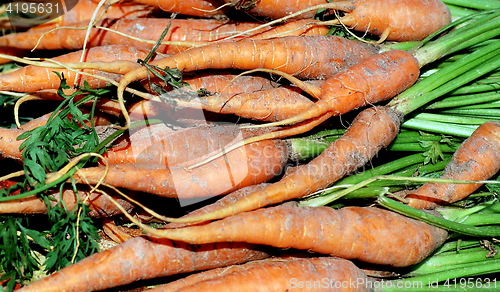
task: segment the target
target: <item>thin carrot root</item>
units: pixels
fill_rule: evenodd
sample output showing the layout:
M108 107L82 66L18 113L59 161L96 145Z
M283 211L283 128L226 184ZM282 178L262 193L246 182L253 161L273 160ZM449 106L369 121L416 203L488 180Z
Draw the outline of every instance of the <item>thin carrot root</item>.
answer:
M109 249L92 255L53 274L24 287L18 291L26 292L33 291L39 292L78 291L97 291L132 283L136 281L227 266L266 258L270 255L262 248L250 244L234 243L227 243L200 245L195 246L163 239L148 240L142 237L136 237Z
M447 165L441 178L478 181L489 179L500 170L500 122L486 122L477 128L470 137L465 140L453 156L451 162ZM405 198L410 206L421 209L433 209L440 205L452 203L465 198L479 188L483 184L454 184L434 183L430 182L425 184L416 190L409 193Z
M253 261L248 263L210 270L192 275L164 285L153 288L149 292L156 292L223 291L257 291L256 284L260 284L248 279L250 274L253 279L259 279L259 283L265 283L268 290L272 287L273 291L291 291L300 287L305 283L322 283L320 290L324 290L327 287L334 287L335 283L356 283L352 288L344 291L372 291L368 276L350 261L333 257L318 257L310 258L288 257L275 257L258 261Z
M417 220L409 218L394 212L374 207L345 207L338 210L328 207L299 207L295 204L291 203L273 207L263 208L253 211L245 212L206 224L174 229L156 229L139 223L141 228L155 237L162 237L194 244L202 244L214 242L243 242L266 245L281 248L293 248L331 255L347 259L354 259L373 264L390 265L396 267L403 267L419 263L428 256L447 239L448 233L444 230ZM403 231L406 236L400 236Z

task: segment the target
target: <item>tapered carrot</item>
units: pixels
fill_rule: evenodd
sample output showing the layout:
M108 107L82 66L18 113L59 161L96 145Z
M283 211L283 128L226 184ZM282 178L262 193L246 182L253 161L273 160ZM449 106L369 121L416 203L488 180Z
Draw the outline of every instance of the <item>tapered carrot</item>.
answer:
M446 167L441 177L445 179L470 180L485 180L490 178L500 170L500 123L496 122L487 122L478 127L469 138L465 140L453 156L451 161ZM410 192L405 198L410 206L421 209L433 209L438 206L455 202L465 198L479 188L483 184L450 184L429 182L415 190Z
M207 214L178 220L180 222L198 222L219 219L239 213L260 208L264 206L302 197L326 187L351 172L364 165L377 153L391 142L398 132L402 116L389 108L376 106L362 111L356 118L343 136L335 141L317 157L307 164L299 166L281 180L266 187L262 190L250 193L246 198Z
M0 75L0 90L8 91L27 92L31 93L45 89L58 89L62 80L53 72L55 71L64 74L68 85L72 86L75 83L77 74L66 69L58 69L41 67L34 65L28 65L10 73L4 75ZM134 61L140 58L146 58L148 51L125 45L118 45L114 46L103 46L90 48L83 53L85 62L110 62L120 60L127 60ZM86 80L90 88L100 88L108 85L107 81L88 76L80 75L79 83L81 87ZM82 55L82 51L76 51L51 59L63 63L78 63ZM84 70L84 72L88 72L109 78L113 80L119 80L121 75L103 72L96 70Z
M329 3L325 0L295 0L286 4L282 1L272 0L255 1L245 0L223 0L227 3L230 3L237 7L245 7L248 12L257 15L274 19L305 18L310 18L320 9L336 10L345 14L330 24L342 24L362 33L369 33L380 36L382 40L400 41L421 40L443 27L451 22L451 14L447 6L441 0L430 0L426 1L416 0L388 0L384 1L370 0L333 1Z
M185 100L176 100L176 106L200 108L207 111L224 114L233 114L240 117L260 121L278 121L293 117L309 109L315 103L295 88L287 87L280 87L271 89L253 92L245 92L238 94L219 94L204 96L187 101Z
M133 190L146 192L161 196L180 198L210 197L224 194L245 186L256 184L267 181L281 173L287 161L287 148L285 142L278 140L268 140L249 144L244 147L229 152L222 157L194 170L187 170L183 165L173 166L163 165L160 161L158 165L112 164L107 168L103 166L84 168L77 171L75 178L77 182L97 184L102 179L104 183Z
M204 17L221 17L225 16L225 9L217 9L222 3L218 0L152 0L133 0L134 3L138 3L152 6L157 7L164 11L172 13L177 13L182 15Z
M407 89L417 81L420 73L420 68L417 59L412 56L409 52L400 50L391 50L373 56L356 64L326 80L321 87L321 96L319 101L313 104L307 109L295 116L278 122L266 124L269 126L275 126L295 123L319 116L329 112L335 115L339 115L347 113L357 108L368 105L375 104L393 97Z
M298 291L355 291L359 292L366 291L372 291L373 283L369 283L370 279L367 275L350 261L344 259L331 257L297 258L292 257L284 258L276 257L223 268L219 268L203 272L148 290L152 292L225 291Z
M96 19L107 18L126 18L145 17L153 14L153 8L149 6L145 5L125 3L107 5L103 5L97 12L96 10L100 1L96 0L80 0L75 3L76 5L60 16L51 21L34 26L30 26L31 31L37 30L38 31L46 31L55 27L68 26L84 21L89 21L95 12ZM17 25L15 29L19 29Z
M158 229L142 226L144 230L157 236L161 236L173 240L183 241L194 244L201 244L213 242L243 242L266 245L282 248L293 248L341 257L347 259L355 259L369 263L402 267L415 264L423 260L447 239L447 231L404 216L394 212L374 207L345 207L338 210L328 207L300 207L291 202L280 206L264 208L242 213L202 225L173 229Z
M93 28L89 37L88 47L107 45L127 45L150 50L158 40L165 29L170 26L164 41L176 42L180 45L163 45L156 49L156 53L172 54L189 48L194 45L202 45L208 42L219 40L227 37L259 26L258 22L242 22L238 23L208 19L179 19L157 18L130 18L118 19L108 18L100 21L95 25L106 29ZM84 45L88 20L70 26L75 28L62 28L48 33L43 31L32 31L10 34L0 37L0 46L32 50L36 45L37 50L81 49ZM122 34L149 41L145 42L129 38L120 34ZM270 28L263 28L252 33L264 32Z
M225 243L201 245L191 245L164 239L153 240L140 237L135 237L119 245L92 255L51 275L18 290L24 292L30 291L43 292L77 291L81 292L88 291L97 291L132 283L136 281L227 266L270 257L265 249L251 244L233 243Z
M205 124L193 127L179 129L174 131L164 124L151 125L140 129L132 134L121 137L103 156L108 164L125 163L148 164L159 164L165 167L179 165L187 166L193 161L198 160L202 157L221 150L222 147L236 140L240 140L246 137L250 137L262 133L262 131L248 130L240 130L237 126L228 123L224 125L210 124ZM262 150L271 150L262 145Z
M122 211L116 207L116 205L109 200L108 197L97 192L90 193L82 190L75 194L72 190L68 189L64 190L61 196L57 188L50 196L53 201L50 201L52 205L60 203L61 197L66 208L70 211L76 211L75 208L78 198L88 205L89 209L88 217L108 217L122 214ZM0 214L41 214L47 212L47 204L37 196L31 196L26 198L0 202ZM131 203L116 196L114 198L126 211L130 211L135 208Z

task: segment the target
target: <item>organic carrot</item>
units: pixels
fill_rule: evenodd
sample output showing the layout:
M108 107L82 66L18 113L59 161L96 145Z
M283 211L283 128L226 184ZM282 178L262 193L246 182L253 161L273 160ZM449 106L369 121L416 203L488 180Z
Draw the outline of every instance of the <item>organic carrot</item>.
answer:
M391 142L398 132L401 120L401 115L387 107L374 106L361 112L356 118L343 136L335 141L317 157L307 164L298 166L291 173L260 191L252 192L244 199L214 211L210 213L184 219L178 219L179 222L198 222L218 219L239 213L288 200L302 197L328 186L349 173L364 165L377 153Z
M116 207L116 205L109 200L108 197L97 192L90 193L87 191L79 190L77 195L72 191L74 190L66 189L60 194L59 190L52 191L50 195L52 207L57 204L62 200L69 211L74 211L79 198L81 200L89 206L89 211L88 216L96 218L99 217L108 217L122 214L122 211ZM0 214L41 214L47 212L47 205L39 196L31 196L26 198L0 202ZM115 195L114 198L126 211L130 211L135 208L131 203Z
M172 45L161 45L156 51L157 53L172 54L189 48L195 45L203 45L209 42L223 39L234 34L260 26L255 22L240 22L222 21L211 19L180 19L158 18L130 18L116 19L108 18L100 21L96 24L96 28L92 28L89 37L88 47L107 45L127 45L150 50L160 37L166 27L170 26L164 40L172 43ZM8 47L32 50L36 45L37 50L81 49L84 45L88 20L74 24L69 28L58 29L51 32L37 31L32 31L10 34L0 37L0 47ZM147 40L148 42L132 39L126 36ZM269 28L263 28L253 33L265 31Z
M61 81L54 71L64 75L69 86L73 85L77 81L76 77L76 73L66 69L58 69L42 67L34 65L29 65L7 74L0 75L0 90L9 91L26 92L30 93L45 89L58 89ZM84 60L88 62L110 62L118 60L127 60L134 61L140 58L146 58L148 51L129 46L121 45L116 46L108 46L94 47L89 49L84 52ZM109 84L103 80L88 76L79 75L80 79L79 85L82 86L84 81L88 82L90 88L99 88L104 87ZM76 51L51 59L63 63L68 63L79 62L82 52ZM122 77L117 74L108 73L96 70L84 70L82 71L104 76L114 80L118 80Z
M268 140L249 144L242 148L231 151L222 157L218 158L203 166L193 170L187 170L183 165L171 166L164 165L160 162L154 165L122 164L113 164L106 167L102 166L79 169L75 175L76 182L97 184L102 179L104 183L133 190L146 192L162 196L180 198L211 197L224 194L245 186L256 184L267 181L281 173L287 161L287 151L286 144L279 140ZM199 143L204 139L198 139Z
M229 124L205 124L193 127L176 129L175 131L164 124L158 124L149 126L142 128L131 134L122 136L103 156L108 164L124 163L147 164L159 164L165 167L179 165L189 165L190 161L198 160L202 157L221 150L221 147L234 141L259 134L259 131L240 130L238 126ZM264 147L263 150L269 150Z
M171 229L155 229L147 226L141 225L144 230L154 235L195 244L202 244L214 242L243 242L266 245L281 248L293 248L331 255L347 259L354 259L373 264L389 265L397 267L404 267L418 263L424 259L447 239L447 231L414 219L409 218L394 212L374 207L346 207L336 210L330 207L299 207L293 201L280 206L264 208L242 213L202 225Z
M338 20L330 21L329 24L341 24L363 33L368 33L380 36L380 40L401 41L421 40L447 25L451 22L451 14L447 6L440 0L423 1L419 0L391 0L387 1L363 0L334 1L330 3L324 0L294 1L289 4L285 4L281 1L266 0L262 1L243 1L223 0L237 6L249 2L249 12L261 16L276 19L303 18L311 18L316 11L323 9L333 10L344 13Z
M490 178L500 170L500 123L496 122L487 122L478 127L469 138L466 139L452 157L451 161L446 167L441 177L445 179L470 180L485 180ZM450 184L429 182L415 190L410 192L405 198L410 206L421 209L433 209L439 205L447 204L455 202L465 198L479 188L483 184Z
M369 283L370 279L367 275L350 261L341 258L329 257L299 258L293 257L281 258L275 257L258 261L254 261L243 264L201 272L155 288L147 290L153 292L224 291L291 291L295 290L302 291L325 291L329 290L342 291L372 291L373 283Z
M136 237L109 249L92 255L53 274L20 289L20 292L34 291L38 292L63 291L98 291L127 284L141 280L221 267L267 258L269 255L264 248L249 244L235 243L227 243L200 245L191 245L180 242L175 242L164 239L147 239L143 237Z
M204 96L186 101L177 99L175 101L177 106L186 107L200 108L207 111L224 114L233 114L240 117L260 121L279 121L285 119L290 118L308 110L314 102L295 88L288 87L281 87L266 90L236 94L227 93Z
M164 0L133 0L133 3L136 3L148 5L160 8L161 10L172 13L177 13L182 15L202 17L222 17L226 16L227 9L220 9L219 7L221 3L219 0Z
M341 115L363 106L374 104L384 101L393 97L402 92L416 82L420 73L420 68L418 62L409 52L400 50L391 50L373 56L354 65L328 79L322 84L320 100L296 116L278 122L266 124L269 126L275 126L295 123L319 116L329 112L335 115Z
M151 16L153 13L153 8L149 6L136 4L125 3L106 5L102 7L96 13L96 10L100 1L96 0L78 0L76 5L60 16L50 21L35 26L29 27L31 31L37 30L38 31L47 31L54 28L64 26L70 26L77 23L90 20L95 12L97 19L108 18L130 18Z

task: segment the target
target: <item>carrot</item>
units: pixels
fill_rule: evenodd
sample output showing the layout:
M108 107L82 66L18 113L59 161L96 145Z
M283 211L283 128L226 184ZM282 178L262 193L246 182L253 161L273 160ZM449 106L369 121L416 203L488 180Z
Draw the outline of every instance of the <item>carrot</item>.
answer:
M84 21L89 21L95 12L98 19L105 18L125 18L144 17L152 15L153 9L152 7L146 5L142 5L126 3L114 4L103 6L100 10L96 12L99 1L97 0L80 0L75 3L76 5L60 16L48 22L31 27L27 27L32 31L36 30L39 31L47 31L54 28L64 26L70 26L73 24Z
M101 217L107 217L122 214L122 211L115 206L106 196L96 192L89 193L89 192L81 190L76 195L71 189L66 189L60 194L59 190L52 191L50 195L52 199L51 203L53 206L60 203L61 198L65 205L69 211L74 211L78 198L85 202L89 207L89 211L88 216L96 218ZM43 214L47 212L47 206L43 200L36 196L31 196L26 198L0 202L0 214ZM131 203L116 196L113 198L119 202L122 207L127 211L131 211L134 207Z
M154 235L195 244L202 244L216 242L243 242L266 245L281 248L292 248L326 254L347 259L354 259L373 264L389 265L397 267L404 267L418 263L424 259L447 239L447 231L414 219L409 218L394 212L374 207L345 207L338 210L328 207L299 207L294 203L290 202L276 207L270 207L242 213L202 225L173 229L155 229L147 226L141 225L144 230Z
M233 94L228 93L204 96L187 101L185 100L175 100L177 106L186 107L200 108L207 111L224 114L234 114L240 117L260 121L278 121L295 116L309 109L314 102L295 88L289 87L281 87L261 91Z
M133 0L134 3L144 4L160 8L161 10L172 13L177 13L182 15L204 17L224 17L226 11L223 9L218 9L221 3L217 0L160 0Z
M343 136L335 141L317 157L307 164L299 166L280 180L259 191L252 192L244 199L209 213L194 217L175 220L179 222L198 222L218 219L288 200L302 197L326 187L349 173L366 164L373 156L390 143L398 132L401 120L401 115L389 108L376 106L362 111L356 118Z
M409 52L400 50L391 50L373 56L354 65L326 80L321 87L321 96L319 101L313 104L307 109L295 116L278 122L266 124L270 126L284 125L294 123L317 117L329 112L335 115L342 115L360 107L377 103L391 98L402 92L415 83L419 77L420 69L417 59L412 56Z
M35 282L18 290L23 292L34 291L38 292L61 291L96 291L128 284L140 280L148 279L221 267L267 258L269 254L263 248L249 244L235 243L227 243L200 245L193 245L162 239L153 240L142 237L136 237L109 249L92 255L49 276Z
M445 179L470 180L485 180L490 178L500 170L500 122L486 122L477 128L470 137L466 139L454 154L451 161L446 167L441 177ZM421 209L433 209L438 206L455 202L465 198L479 188L483 184L450 184L429 182L420 187L416 190L410 192L405 198L410 206Z
M324 0L294 1L288 5L281 1L273 1L269 0L259 1L243 1L225 0L223 1L242 6L243 3L249 3L251 8L248 13L275 19L303 18L311 18L315 12L321 9L335 10L344 13L338 20L330 21L329 24L342 24L362 33L368 33L380 36L380 40L403 41L421 40L447 25L451 22L451 14L447 6L440 0L423 1L419 0L390 0L386 1L364 0L335 1L328 3Z
M280 174L287 161L287 148L285 142L278 140L268 140L250 144L230 152L222 157L191 171L186 169L183 165L169 166L160 161L156 164L150 165L143 165L123 163L123 164L110 164L106 175L106 167L102 166L79 169L75 175L76 181L82 183L88 182L93 184L98 183L102 178L104 183L133 190L146 192L161 196L183 198L207 197L221 195L245 186L256 184L266 181ZM202 137L202 131L197 137L197 143L207 140ZM235 140L242 139L238 134ZM192 148L188 145L188 151ZM206 149L206 145L200 148ZM180 144L184 147L187 144Z
M366 274L350 261L343 259L331 257L297 258L292 257L284 258L276 257L223 268L219 268L195 274L179 280L147 290L153 292L222 291L291 291L295 290L320 291L332 290L339 291L372 291L370 281Z
M60 78L52 72L56 71L65 76L68 85L73 85L76 80L77 73L64 69L58 69L41 67L33 65L28 65L10 73L4 75L0 75L0 90L6 91L29 92L30 93L45 89L58 89L60 85ZM140 58L146 58L148 51L124 45L119 45L115 46L110 46L94 47L85 51L84 55L87 62L110 62L118 60L127 60L134 61ZM81 77L79 85L83 86L83 81L87 81L90 88L98 88L105 87L108 83L105 81L93 77L78 75ZM63 63L68 63L79 62L82 52L76 51L51 59ZM96 70L84 70L84 72L92 73L116 80L120 79L121 75L103 72Z
M87 46L92 47L106 45L127 45L150 50L160 37L166 27L171 25L163 41L175 42L171 45L162 45L155 51L158 53L171 54L188 49L194 45L203 45L209 42L223 39L236 33L257 27L260 23L252 22L242 22L238 23L208 19L179 19L157 18L146 18L116 19L108 18L100 21L96 24L99 28L92 28ZM36 45L36 50L82 49L84 44L88 20L71 25L75 28L62 28L48 33L43 31L29 31L20 33L10 34L0 37L0 46L32 50ZM127 37L121 34L149 41L145 42ZM254 32L261 32L269 29L267 27Z
M250 137L260 132L245 130L241 131L236 125L226 124L205 124L193 127L179 129L175 131L164 124L157 124L142 128L132 134L123 136L103 155L107 164L127 163L142 164L159 164L165 167L179 165L188 165L204 156L220 150L223 145L226 145L235 140L239 140L243 137ZM269 150L264 147L263 150Z

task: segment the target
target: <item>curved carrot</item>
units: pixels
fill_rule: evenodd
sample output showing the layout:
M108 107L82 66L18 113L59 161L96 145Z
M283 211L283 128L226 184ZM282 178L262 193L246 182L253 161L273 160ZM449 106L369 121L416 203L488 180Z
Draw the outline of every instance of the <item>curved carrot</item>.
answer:
M447 25L451 22L451 14L447 6L441 0L388 0L384 1L372 0L358 0L336 1L329 3L325 0L290 1L294 3L286 4L282 1L270 0L256 1L242 0L238 1L230 0L223 1L235 4L249 3L249 12L257 15L274 19L291 18L310 18L320 9L336 10L345 13L339 19L329 22L333 24L342 24L362 33L369 33L380 36L381 40L404 41L421 40Z
M417 220L409 218L394 212L374 207L345 207L338 210L328 207L299 207L294 204L286 204L276 207L270 207L242 213L202 225L171 229L156 229L142 225L144 230L154 235L195 244L202 244L216 242L243 242L266 245L281 248L293 248L331 255L347 259L354 259L374 264L389 265L397 267L404 267L418 263L429 255L447 239L448 233L444 230Z
M234 243L222 243L202 245L191 245L180 242L175 242L164 239L148 239L141 237L135 237L109 249L92 255L53 274L30 284L17 291L24 292L34 291L39 292L80 291L98 291L131 283L141 280L221 267L267 258L269 254L260 248L250 244Z
M30 93L46 89L58 89L61 81L54 71L64 75L69 86L73 85L76 81L76 73L66 69L58 69L42 67L34 65L29 65L7 74L0 75L0 90L9 91L26 92ZM148 55L148 51L125 45L117 45L115 46L103 46L90 48L84 52L84 60L88 62L110 62L118 60L127 60L134 61L140 58L144 58ZM78 63L83 52L77 51L53 58L52 60L64 63ZM80 75L79 83L82 87L84 81L88 82L90 88L101 88L109 84L105 81L89 76ZM119 80L122 75L104 72L97 70L86 70L82 71L106 77L115 80Z
M335 115L341 115L363 106L374 104L384 101L393 97L407 89L417 81L420 73L420 68L417 60L409 52L400 50L391 50L375 55L352 66L328 79L322 84L320 100L307 109L295 116L278 122L266 124L269 126L275 126L295 123L316 117L324 114L330 112Z
M402 116L389 108L383 107L373 107L361 112L356 118L343 136L335 141L317 157L307 164L299 166L280 180L266 187L262 190L250 193L246 198L209 213L194 217L176 220L176 222L196 222L213 220L222 218L243 212L257 209L261 207L305 196L326 187L365 164L384 147L392 141L398 132Z
M325 291L339 287L338 291L354 291L359 292L372 291L369 277L350 261L344 259L332 257L298 258L280 258L276 257L223 268L214 269L189 276L167 284L147 290L151 292L228 291L293 291L301 288L310 291ZM309 283L319 283L314 285Z
M441 177L445 179L470 180L485 180L490 178L500 170L500 122L487 122L478 127L469 138L467 138L457 150L453 156L451 161L446 167ZM411 192L405 197L408 201L408 205L421 209L433 209L439 205L447 204L458 201L465 198L479 188L483 184L450 184L429 182L420 187L416 190Z
M146 192L166 197L185 198L208 197L221 195L233 191L242 187L267 181L281 173L287 161L287 151L286 144L279 140L269 140L249 144L242 148L231 151L224 156L193 170L188 170L181 165L173 166L155 165L119 164L110 164L106 175L106 168L102 166L79 169L75 175L76 182L97 184L102 178L104 183L133 190Z

